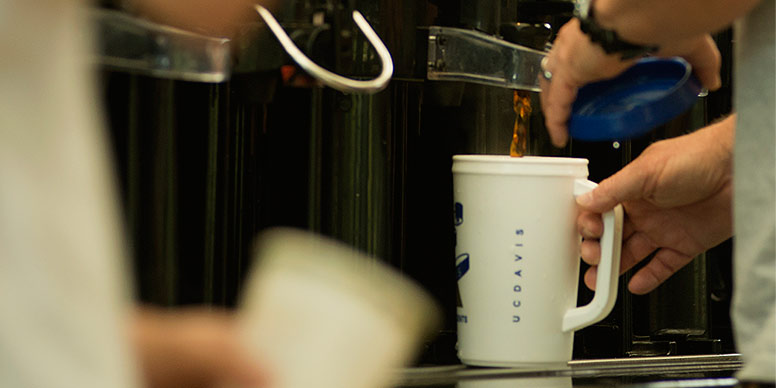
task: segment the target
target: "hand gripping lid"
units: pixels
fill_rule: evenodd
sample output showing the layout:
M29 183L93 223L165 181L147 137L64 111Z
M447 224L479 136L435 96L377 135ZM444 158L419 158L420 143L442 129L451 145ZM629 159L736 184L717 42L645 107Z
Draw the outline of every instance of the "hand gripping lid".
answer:
M692 73L691 65L681 58L644 58L615 78L586 85L580 89L573 107L569 125L569 134L573 139L589 141L625 140L641 136L658 126L664 124L693 106L702 88L700 82Z

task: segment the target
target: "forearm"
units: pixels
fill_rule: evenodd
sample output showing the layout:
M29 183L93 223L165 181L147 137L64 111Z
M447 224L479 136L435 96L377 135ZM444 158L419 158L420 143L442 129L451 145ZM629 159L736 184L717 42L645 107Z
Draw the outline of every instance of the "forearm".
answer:
M716 182L708 186L716 190L721 190L723 186L731 185L732 179L732 173L733 153L735 140L736 120L736 115L732 114L713 123L689 136L696 135L692 141L699 145L693 151L689 152L690 156L699 167L702 166L700 170L709 175L706 178L709 183Z
M625 40L642 44L663 45L673 43L679 40L689 39L705 33L713 33L725 28L752 9L761 0L653 0L649 1L637 0L594 0L592 4L596 19L600 25L615 31Z
M700 202L695 214L696 218L709 225L708 230L697 238L703 245L706 250L717 245L733 235L732 199L733 191L733 154L736 125L736 115L734 114L713 123L699 132L700 137L698 141L705 145L706 153L697 156L697 164L708 164L712 169L706 171L708 181L717 183L710 187L714 192L707 200Z
M732 114L711 124L697 132L698 137L692 140L700 146L690 153L690 156L700 168L699 182L706 182L709 189L715 192L726 192L731 193L733 168L733 155L735 139L736 121L736 115Z
M137 12L159 22L173 25L185 29L216 36L233 36L239 24L258 17L252 7L253 2L248 0L191 0L187 1L173 0L127 0L127 4ZM272 8L279 0L261 0L255 2Z
M643 175L643 179L635 180L644 187L643 196L662 208L670 208L684 206L711 198L732 183L732 157L735 129L735 114L726 118L687 135L660 141L652 144L636 159L624 169L634 176Z

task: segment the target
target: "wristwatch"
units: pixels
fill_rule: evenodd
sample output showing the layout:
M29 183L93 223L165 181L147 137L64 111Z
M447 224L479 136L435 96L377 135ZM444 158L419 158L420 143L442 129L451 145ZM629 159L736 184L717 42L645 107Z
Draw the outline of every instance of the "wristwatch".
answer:
M622 60L626 60L647 55L658 51L659 47L642 45L632 43L622 40L615 31L603 28L595 21L592 4L592 0L576 0L574 14L580 21L580 27L581 31L588 35L593 43L595 43L602 47L607 54L614 54L619 53Z

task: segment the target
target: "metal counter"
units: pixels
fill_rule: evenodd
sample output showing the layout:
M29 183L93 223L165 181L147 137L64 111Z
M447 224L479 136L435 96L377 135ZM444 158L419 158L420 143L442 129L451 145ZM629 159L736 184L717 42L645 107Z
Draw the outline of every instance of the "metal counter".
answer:
M737 380L731 376L741 367L741 357L737 354L718 355L653 357L572 361L565 365L550 365L527 368L474 368L461 365L422 367L410 368L403 371L396 385L402 387L509 388L569 388L592 387L635 386L642 388L674 388L731 387L736 385Z

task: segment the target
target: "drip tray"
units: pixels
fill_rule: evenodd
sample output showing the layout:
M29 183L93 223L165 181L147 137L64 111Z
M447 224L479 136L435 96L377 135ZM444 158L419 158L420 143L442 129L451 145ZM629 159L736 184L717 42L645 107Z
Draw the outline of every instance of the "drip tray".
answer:
M402 372L395 386L406 387L505 388L559 388L608 387L628 385L651 388L674 388L733 387L737 382L732 376L743 365L739 354L720 355L651 357L587 360L574 360L565 365L551 365L526 368L484 368L455 365L408 368Z

